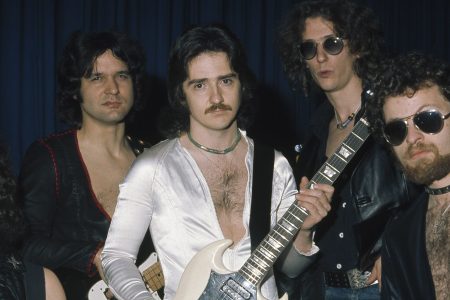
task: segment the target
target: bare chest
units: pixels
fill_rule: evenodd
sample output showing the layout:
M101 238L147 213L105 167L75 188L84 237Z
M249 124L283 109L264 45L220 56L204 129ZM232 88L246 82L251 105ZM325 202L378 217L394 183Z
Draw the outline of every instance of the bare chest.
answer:
M326 155L328 157L330 157L342 143L347 136L349 135L353 128L353 127L349 125L349 126L342 130L341 129L337 129L333 122L329 128L329 135L327 140Z
M97 160L88 158L84 160L87 169L92 190L97 200L110 217L113 215L115 207L117 203L117 199L119 192L119 185L124 179L133 160L129 159L119 161L113 160Z
M211 160L199 160L198 164L206 180L215 209L218 220L225 238L231 239L235 242L239 241L245 233L243 221L243 214L245 202L245 196L248 179L248 173L243 157L242 160L212 162Z

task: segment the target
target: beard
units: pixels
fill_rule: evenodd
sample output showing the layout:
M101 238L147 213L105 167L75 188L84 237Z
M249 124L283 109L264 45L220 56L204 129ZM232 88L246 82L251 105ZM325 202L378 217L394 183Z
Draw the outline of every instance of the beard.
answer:
M416 145L412 145L408 148L405 156L408 158L412 156L412 151L422 150L427 151L431 151L435 155L434 159L430 159L426 158L418 160L416 165L412 166L407 164L407 162L401 162L404 171L407 177L412 181L419 184L430 185L435 181L443 178L450 173L450 154L440 155L437 147L433 144L426 145L422 144L418 144Z

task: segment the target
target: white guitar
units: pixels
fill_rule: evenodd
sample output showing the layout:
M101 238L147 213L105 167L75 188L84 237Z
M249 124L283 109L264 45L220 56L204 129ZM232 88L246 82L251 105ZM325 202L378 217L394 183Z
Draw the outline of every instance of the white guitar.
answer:
M308 215L308 211L294 202L252 253L250 257L244 264L239 271L233 273L224 266L222 259L224 251L232 244L232 240L225 240L214 242L199 252L188 264L181 278L174 300L209 300L213 299L240 300L267 300L261 293L260 284L270 270L277 259L289 243L293 239ZM370 134L367 122L364 118L360 120L336 151L322 166L310 181L308 188L313 184L318 183L333 184ZM286 295L281 299L287 299Z
M154 251L138 268L142 275L143 280L154 299L161 300L157 292L164 287L164 279L160 263L157 257L157 255ZM88 300L107 300L105 293L107 292L108 288L107 284L102 280L100 280L92 286L88 294Z

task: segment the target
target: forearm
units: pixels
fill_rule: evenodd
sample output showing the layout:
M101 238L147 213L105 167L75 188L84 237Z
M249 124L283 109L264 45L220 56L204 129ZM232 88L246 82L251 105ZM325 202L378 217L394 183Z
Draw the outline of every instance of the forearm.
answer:
M312 238L312 234L308 231L303 231L301 230L292 244L288 246L288 247L280 259L278 267L281 271L289 277L294 278L304 271L308 266L316 260L319 249L314 243Z

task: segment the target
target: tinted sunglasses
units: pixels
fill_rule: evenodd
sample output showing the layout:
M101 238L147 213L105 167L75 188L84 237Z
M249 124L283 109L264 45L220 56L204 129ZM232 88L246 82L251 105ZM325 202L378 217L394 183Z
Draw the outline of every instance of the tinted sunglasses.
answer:
M450 113L444 115L440 112L434 109L430 109L432 110L420 111L413 115L403 118L394 120L386 124L384 128L384 136L387 142L393 146L397 146L403 143L406 138L408 131L408 120L412 118L415 127L419 130L427 134L434 134L439 133L442 129L444 125L444 120L450 116Z
M342 38L332 36L325 39L322 44L323 49L329 54L333 55L337 55L343 50L344 46L344 42ZM300 53L304 59L309 60L315 57L317 53L317 47L318 43L315 41L309 40L300 44Z

